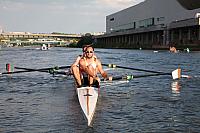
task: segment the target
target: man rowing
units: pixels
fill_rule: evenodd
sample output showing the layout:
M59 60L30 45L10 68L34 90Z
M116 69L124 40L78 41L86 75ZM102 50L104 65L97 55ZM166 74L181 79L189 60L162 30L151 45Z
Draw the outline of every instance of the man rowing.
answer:
M92 46L88 46L86 47L85 56L80 59L79 63L80 71L83 76L83 81L84 79L83 83L90 86L94 84L95 84L96 81L99 81L99 78L97 76L98 71L102 76L102 77L106 79L108 76L106 72L102 69L102 66L100 60L96 58L96 56L94 54L94 48ZM78 81L79 84L80 82L82 86L82 82L81 81ZM78 80L80 80L79 78Z
M173 53L177 53L177 51L175 47L171 47L170 45L169 51Z
M81 58L85 56L85 51L87 47L88 46L90 45L83 45L82 48L82 53L83 51L82 55L80 55L76 58L75 62L71 65L71 73L72 73L77 84L77 86L81 86L81 77L79 69L79 62Z
M87 47L92 45L87 44L89 45L83 45L82 48L82 53L83 51L82 55L80 55L76 58L75 62L71 65L71 73L72 73L77 84L77 86L81 86L82 83L81 82L82 76L79 69L79 62L81 58L85 57L86 52L85 54L85 52ZM96 58L97 58L96 55L92 55Z

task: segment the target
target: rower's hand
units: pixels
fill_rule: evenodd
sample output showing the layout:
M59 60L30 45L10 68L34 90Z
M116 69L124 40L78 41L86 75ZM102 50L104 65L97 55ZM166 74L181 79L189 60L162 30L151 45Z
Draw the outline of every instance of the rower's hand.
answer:
M112 78L114 77L110 76L108 78L109 81L112 81Z
M98 77L93 78L98 81L100 84L100 78Z
M106 79L108 78L108 76L107 72L104 72L102 75L103 78Z
M105 80L113 81L112 80L113 77L112 76L108 76L107 72L104 72L102 75L102 76L104 79Z
M114 77L110 76L108 78L104 78L104 81L112 81L112 78Z

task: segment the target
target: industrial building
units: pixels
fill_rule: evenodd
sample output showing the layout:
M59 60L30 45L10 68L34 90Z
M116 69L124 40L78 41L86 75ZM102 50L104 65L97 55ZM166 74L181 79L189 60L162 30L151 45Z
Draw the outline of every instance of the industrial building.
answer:
M185 47L196 48L196 49L200 48L200 0L147 0L136 5L115 13L110 15L106 16L106 32L104 35L96 36L96 44L98 47L117 48L139 48L154 49L169 48L169 46L175 46L180 49Z

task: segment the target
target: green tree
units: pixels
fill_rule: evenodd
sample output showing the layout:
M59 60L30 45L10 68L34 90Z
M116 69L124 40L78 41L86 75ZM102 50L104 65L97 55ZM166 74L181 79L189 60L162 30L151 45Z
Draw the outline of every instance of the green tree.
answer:
M82 37L79 41L78 40L77 47L82 47L83 45L92 44L94 40L92 35L90 33L87 33L83 36Z

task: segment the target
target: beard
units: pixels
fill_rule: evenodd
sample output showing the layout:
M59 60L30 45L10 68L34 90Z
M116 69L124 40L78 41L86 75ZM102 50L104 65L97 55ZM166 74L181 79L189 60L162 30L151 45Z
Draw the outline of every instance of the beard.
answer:
M88 56L89 55L85 56L89 59L91 59L93 56L94 55Z

